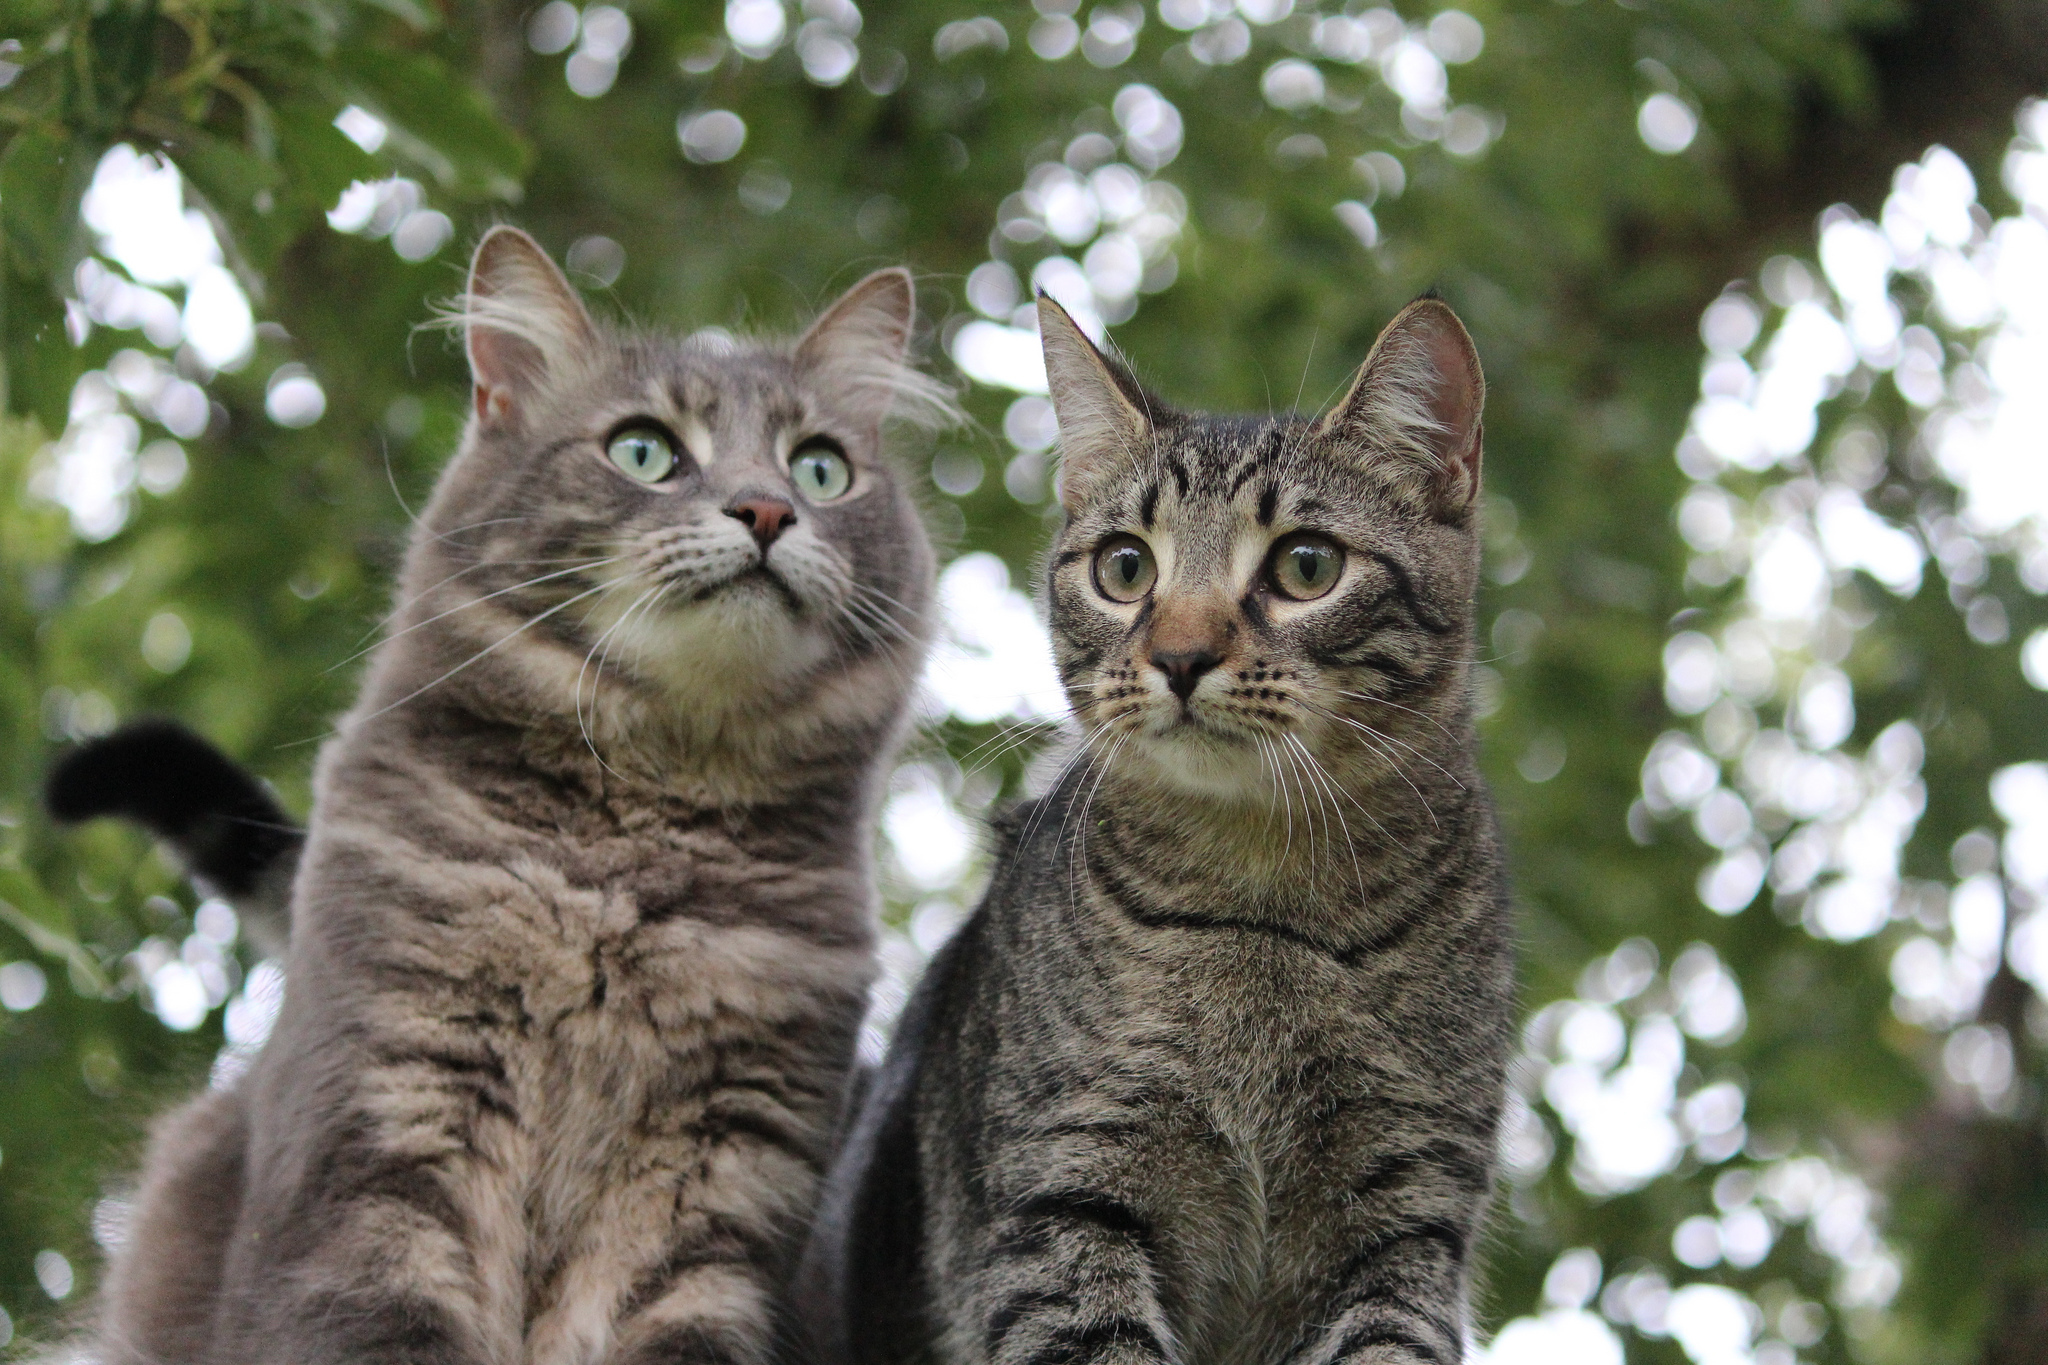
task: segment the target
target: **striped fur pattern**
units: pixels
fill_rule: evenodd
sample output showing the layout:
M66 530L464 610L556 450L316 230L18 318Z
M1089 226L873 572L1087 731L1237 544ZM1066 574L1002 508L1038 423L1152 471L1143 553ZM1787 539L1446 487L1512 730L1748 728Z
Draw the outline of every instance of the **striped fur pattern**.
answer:
M1048 365L1062 424L1066 520L1049 557L1045 588L1059 665L1083 733L1045 794L1002 821L996 876L981 908L930 965L829 1179L801 1281L810 1335L826 1365L1257 1365L1449 1365L1462 1357L1473 1247L1488 1200L1511 1030L1511 929L1493 811L1476 768L1468 684L1478 563L1479 368L1464 330L1443 303L1423 299L1394 320L1345 401L1325 418L1230 419L1170 413L1092 349L1053 304L1041 304L1046 339L1088 363ZM1342 573L1313 601L1280 591L1275 558L1302 532L1342 548ZM1150 548L1157 582L1127 602L1102 590L1102 553L1129 538ZM1078 396L1090 419L1075 431L1064 418Z
M752 1365L773 1355L781 1298L823 1168L871 972L875 801L924 652L934 561L911 495L881 445L912 324L911 278L899 269L870 276L795 343L623 334L596 324L532 240L498 228L480 246L468 297L490 302L467 320L477 414L413 535L391 624L357 703L319 757L309 836L294 889L286 1002L273 1034L247 1076L171 1117L152 1146L132 1236L112 1271L99 1348L108 1361L388 1365ZM606 456L612 434L636 424L669 432L679 465L669 479L641 483ZM842 447L854 473L844 496L812 502L791 474L792 449L822 435ZM775 501L794 518L768 539L741 513Z

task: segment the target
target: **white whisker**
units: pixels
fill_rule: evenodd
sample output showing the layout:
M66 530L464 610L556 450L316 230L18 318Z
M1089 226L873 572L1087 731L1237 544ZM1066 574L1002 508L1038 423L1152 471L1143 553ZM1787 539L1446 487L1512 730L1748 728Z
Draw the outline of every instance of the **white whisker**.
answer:
M597 675L592 688L593 695L589 720L595 721L599 689L602 685L605 664L608 659L610 638L619 632L640 607L661 594L669 584L659 581L648 589L593 641L579 670L572 696L572 701L581 734L589 751L602 767L618 776L598 750L583 711L581 696L584 676L601 646L606 650L605 656L597 660ZM639 576L633 575L617 581L617 586L623 586Z
M1460 737L1446 727L1439 721L1423 712L1368 693L1338 689L1333 689L1337 695L1371 702L1405 712L1429 723L1454 744L1462 744Z
M1344 842L1352 864L1361 904L1367 900L1365 881L1357 856L1357 848L1340 803L1332 801L1331 806L1344 832ZM1327 792L1343 793L1341 787L1296 735L1291 733L1287 736L1310 766L1311 772L1315 773Z
M403 697L362 718L362 722L367 722L413 700L473 665L527 630L579 601L613 588L617 584L605 584L584 591L533 617L440 676Z
M567 568L539 576L478 597L468 599L433 616L405 628L388 637L385 642L395 640L446 618L458 612L516 591L584 571L605 566L618 561L624 556L614 556L605 559L576 563ZM374 645L347 657L331 667L328 671L339 668L379 647Z
M1363 722L1303 701L1304 707L1325 718L1348 726L1375 742L1375 751L1381 753L1397 771L1401 771L1398 761L1390 750L1378 746L1395 745L1434 768L1462 790L1466 784L1454 772L1425 752Z

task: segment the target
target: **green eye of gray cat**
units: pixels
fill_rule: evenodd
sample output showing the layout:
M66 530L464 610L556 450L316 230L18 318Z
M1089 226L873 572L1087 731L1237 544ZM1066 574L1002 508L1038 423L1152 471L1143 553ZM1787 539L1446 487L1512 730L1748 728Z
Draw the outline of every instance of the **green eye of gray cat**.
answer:
M838 498L846 493L852 481L851 467L843 452L834 443L822 438L813 438L791 454L790 466L793 481L806 498L813 502L827 502Z
M1094 563L1094 578L1098 591L1112 600L1125 603L1137 601L1148 593L1157 577L1156 562L1148 546L1134 536L1118 536L1105 543L1097 552Z
M1297 600L1312 600L1327 594L1340 576L1343 564L1343 551L1324 537L1306 534L1297 534L1283 539L1276 548L1272 561L1272 578L1275 585L1284 596Z
M609 459L621 470L637 480L651 484L666 478L675 468L675 456L668 439L659 432L648 428L634 428L615 435L608 446Z

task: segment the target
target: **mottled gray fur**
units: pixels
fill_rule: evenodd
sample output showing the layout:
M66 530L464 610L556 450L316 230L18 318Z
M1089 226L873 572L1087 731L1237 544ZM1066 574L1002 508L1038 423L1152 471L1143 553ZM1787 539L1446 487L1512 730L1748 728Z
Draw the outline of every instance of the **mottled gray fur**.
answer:
M286 999L274 1032L247 1075L171 1116L153 1142L135 1218L106 1292L99 1353L111 1361L302 1365L593 1365L597 1362L761 1362L772 1353L777 1307L821 1174L871 970L871 816L925 646L933 560L909 491L880 446L885 415L942 409L943 394L904 363L914 304L906 272L871 275L793 344L625 334L597 325L532 240L500 228L481 243L460 314L475 379L475 418L413 535L388 636L318 765L310 835L294 890ZM813 503L792 480L792 448L820 436L842 447L854 477L844 496ZM606 457L612 434L637 425L669 432L678 468L661 482L640 482Z
M1511 1031L1511 931L1494 816L1475 763L1468 685L1477 576L1481 377L1468 337L1448 307L1426 298L1391 323L1346 398L1325 418L1227 419L1169 412L1094 349L1054 304L1040 302L1049 376L1061 421L1065 523L1050 554L1045 588L1059 666L1084 734L1047 794L1001 821L994 881L980 909L930 965L831 1175L800 1282L809 1334L824 1365L1083 1365L1448 1364L1462 1357L1473 1246L1489 1197ZM1341 548L1342 572L1312 601L1281 591L1278 558L1301 532ZM1158 578L1134 601L1113 600L1093 570L1099 554L1131 537L1149 549Z

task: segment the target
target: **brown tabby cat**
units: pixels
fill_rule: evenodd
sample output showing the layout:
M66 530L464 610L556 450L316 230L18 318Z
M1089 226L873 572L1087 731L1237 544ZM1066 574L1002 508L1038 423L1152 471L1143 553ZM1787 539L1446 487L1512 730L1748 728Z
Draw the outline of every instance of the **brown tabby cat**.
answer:
M1319 418L1224 418L1176 412L1148 395L1043 298L1040 323L1060 434L1064 522L1047 565L1046 589L1058 663L1085 740L1049 793L1004 821L994 878L982 906L930 965L832 1172L799 1299L822 1365L1450 1365L1461 1357L1472 1246L1487 1202L1512 1024L1512 935L1493 811L1475 762L1468 683L1478 565L1481 370L1464 328L1441 301L1422 299L1391 322L1338 408Z
M599 326L531 238L500 227L478 246L461 317L474 379L474 416L412 539L393 626L317 768L315 805L292 906L287 997L273 1034L246 1077L177 1113L155 1137L132 1230L109 1279L100 1347L110 1361L301 1365L583 1365L598 1362L759 1362L770 1353L780 1292L812 1202L870 977L873 813L925 643L934 561L905 481L883 455L884 418L946 419L945 392L905 363L914 310L910 276L891 269L862 280L794 344L633 335Z

